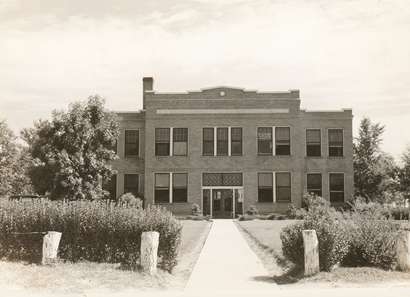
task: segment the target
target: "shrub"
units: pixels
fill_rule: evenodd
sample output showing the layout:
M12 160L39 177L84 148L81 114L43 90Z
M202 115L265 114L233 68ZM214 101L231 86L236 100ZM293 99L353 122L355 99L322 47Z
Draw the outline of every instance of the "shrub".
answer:
M119 197L118 202L121 205L142 209L143 203L142 199L138 198L137 198L131 193L124 193Z
M256 206L252 205L251 204L249 208L246 212L246 214L251 215L258 215L259 213L259 212Z
M286 212L286 216L290 219L296 219L298 220L303 219L306 214L307 211L303 208L298 208L291 204L288 208Z
M339 214L329 205L327 201L320 197L315 197L316 201L309 201L308 205L309 209L306 214L303 222L288 226L283 229L280 236L281 236L283 255L298 266L303 267L304 263L304 252L302 230L315 230L317 234L319 245L319 261L321 270L330 271L333 266L341 262L344 257L348 253L349 247L348 237L344 231L344 225Z
M400 226L391 219L386 216L385 206L375 203L367 204L367 207L361 202L356 202L353 206L353 212L347 216L347 223L350 245L349 252L344 260L344 264L350 266L374 266L386 269L390 269L394 267L396 262L396 242Z
M162 208L154 207L149 207L144 210L140 208L117 206L113 203L93 201L75 201L71 202L57 201L34 201L30 202L14 201L1 201L0 206L0 258L4 257L10 259L37 261L41 252L41 235L15 235L14 233L53 231L63 232L59 250L59 258L75 262L82 260L101 262L120 263L133 266L137 263L140 255L140 245L141 233L145 231L158 231L160 235L158 255L159 255L159 267L170 272L176 264L177 251L180 241L182 225L173 217L171 213Z
M195 203L193 205L192 203L191 211L193 216L198 216L202 215L201 209L199 205Z
M394 207L390 209L390 214L393 219L398 220L409 220L410 218L410 209L406 207L400 206L396 207Z

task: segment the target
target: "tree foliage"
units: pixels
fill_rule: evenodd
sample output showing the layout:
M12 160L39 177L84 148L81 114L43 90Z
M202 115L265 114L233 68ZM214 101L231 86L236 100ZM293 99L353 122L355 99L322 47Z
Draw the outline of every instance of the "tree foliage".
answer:
M102 188L102 181L110 178L114 172L109 162L117 158L112 148L119 134L119 126L115 114L104 110L104 100L97 96L90 96L86 102L76 102L70 105L68 111L53 111L51 120L41 120L35 123L34 128L26 129L22 132L23 139L28 143L30 153L33 159L29 174L36 191L40 193L49 193L51 199L67 199L71 200L86 199L93 199L109 195Z
M410 200L410 145L408 145L405 150L402 156L402 161L403 165L400 169L399 173L400 189L403 193L406 198Z
M386 176L386 164L388 164L388 160L384 159L379 147L382 140L382 135L385 127L378 123L372 123L369 118L363 118L360 124L359 132L359 136L355 139L353 147L354 153L353 162L354 160L354 173L355 195L363 197L368 201L375 199L381 192L380 186L383 180ZM384 163L381 161L387 161Z
M0 121L0 196L19 194L31 194L32 190L30 182L26 174L27 167L30 162L30 157L27 152L26 148L18 144L16 137L5 121Z

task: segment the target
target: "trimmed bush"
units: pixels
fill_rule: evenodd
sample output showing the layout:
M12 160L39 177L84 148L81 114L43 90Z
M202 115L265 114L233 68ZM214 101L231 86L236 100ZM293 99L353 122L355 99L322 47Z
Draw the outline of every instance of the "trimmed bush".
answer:
M15 233L54 231L63 232L59 250L59 257L73 262L84 260L99 262L120 263L133 266L139 262L141 233L145 231L156 231L160 233L159 250L159 267L170 272L177 263L176 258L180 241L182 226L179 221L174 218L171 213L162 208L150 207L143 209L131 207L117 206L113 203L94 201L75 201L71 202L55 201L34 201L30 202L14 201L1 201L0 206L0 258L34 261L38 261L41 250L42 239L41 234L25 235L19 235Z
M298 266L304 267L304 254L302 230L315 230L317 234L319 245L319 255L320 269L326 271L330 271L334 265L340 263L349 251L349 241L345 231L345 225L342 223L340 215L330 206L327 201L320 197L314 197L315 201L309 201L309 209L304 217L304 221L284 228L281 233L282 249L283 255Z

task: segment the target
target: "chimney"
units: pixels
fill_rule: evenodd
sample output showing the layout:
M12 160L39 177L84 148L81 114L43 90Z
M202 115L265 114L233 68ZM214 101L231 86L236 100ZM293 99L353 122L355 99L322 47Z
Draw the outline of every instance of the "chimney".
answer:
M153 91L153 77L143 77L143 108L145 111L145 93L148 91Z

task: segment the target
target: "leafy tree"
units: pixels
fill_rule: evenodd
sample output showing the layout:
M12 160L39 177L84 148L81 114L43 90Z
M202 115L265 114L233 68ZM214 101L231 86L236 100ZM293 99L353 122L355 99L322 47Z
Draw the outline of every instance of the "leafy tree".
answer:
M410 200L410 145L408 145L405 150L402 156L402 161L403 165L400 169L399 175L400 185L400 189L403 193L406 198Z
M112 148L119 134L119 126L115 114L104 110L104 100L97 96L90 96L86 102L76 102L70 105L68 111L53 111L51 120L41 120L35 123L34 128L26 129L22 132L23 139L29 144L29 151L33 159L29 172L34 187L40 193L49 193L51 199L67 199L71 200L100 198L108 195L108 192L102 189L102 181L110 178L114 171L109 163L117 157Z
M382 166L381 161L383 156L380 150L379 146L382 140L382 135L384 131L384 127L379 123L372 124L369 118L363 118L360 124L359 135L355 140L353 145L354 157L353 155L354 169L355 194L364 198L368 201L376 199L381 192L380 185L386 176Z
M27 168L30 161L30 157L27 153L27 149L17 143L17 138L9 128L5 121L0 121L0 196L19 194L28 194L32 193L32 189L30 181L26 173Z

